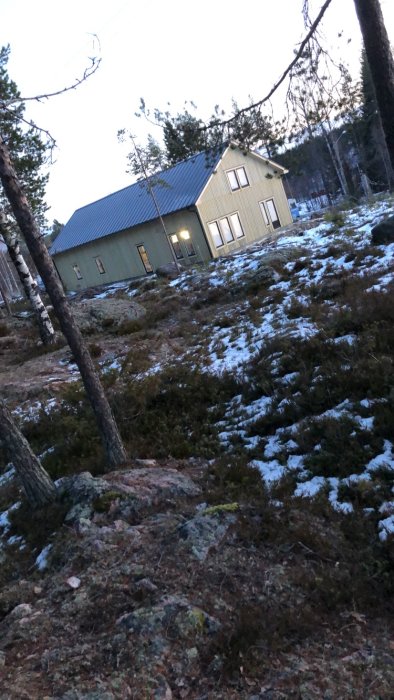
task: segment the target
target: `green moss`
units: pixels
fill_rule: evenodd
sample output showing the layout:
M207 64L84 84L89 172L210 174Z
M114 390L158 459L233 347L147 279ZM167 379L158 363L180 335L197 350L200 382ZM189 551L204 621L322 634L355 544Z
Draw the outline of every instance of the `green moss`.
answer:
M213 515L228 512L235 512L239 510L239 504L235 502L232 503L220 504L206 508L202 513L202 515Z
M127 498L126 494L120 492L114 491L108 491L97 498L93 501L92 505L95 511L100 513L104 513L108 512L112 503L116 500L123 500Z

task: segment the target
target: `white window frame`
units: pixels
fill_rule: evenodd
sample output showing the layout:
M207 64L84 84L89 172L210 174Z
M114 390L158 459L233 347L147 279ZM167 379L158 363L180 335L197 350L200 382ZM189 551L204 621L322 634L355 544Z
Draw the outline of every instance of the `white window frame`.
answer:
M95 256L94 260L95 260L96 265L100 274L105 274L106 272L104 265L100 257L101 256Z
M238 166L238 167L227 170L226 173L230 187L232 192L248 187L250 184L246 169L244 166ZM235 181L236 186L232 186L232 177ZM241 178L244 179L244 183L241 182Z
M216 248L220 248L224 245L230 245L241 238L245 237L245 234L238 211L236 211L212 221L207 224L213 242ZM227 240L225 237L223 225L220 223L225 220L228 222L229 229L232 236L231 240ZM242 233L238 235L232 220L236 216L239 227L239 229ZM211 227L216 227L216 233L221 242L220 244L217 244L213 233Z

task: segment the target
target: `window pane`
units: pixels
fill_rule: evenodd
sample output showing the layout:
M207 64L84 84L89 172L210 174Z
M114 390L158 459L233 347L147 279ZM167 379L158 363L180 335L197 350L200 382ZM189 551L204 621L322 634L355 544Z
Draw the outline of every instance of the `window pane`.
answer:
M147 273L152 273L153 269L151 265L146 251L143 245L140 245L136 247L138 251L142 262Z
M171 242L173 247L176 258L179 259L183 258L183 254L181 248L178 238L176 234L172 234L170 237Z
M219 247L223 245L223 241L221 235L217 222L213 222L208 224L209 228L211 234L216 247Z
M230 216L231 225L236 238L240 238L244 236L245 235L239 218L239 215L236 213Z
M260 202L260 206L264 221L267 227L268 225L269 227L269 221L267 213L265 207L264 202Z
M225 242L230 242L234 240L234 237L227 217L223 217L225 218L220 219L220 226Z
M98 257L96 257L95 260L97 267L101 275L105 273L105 269L101 259Z
M74 266L73 264L73 269L76 276L78 280L82 279L82 275L80 271L79 266L75 264Z
M189 238L184 241L186 248L188 256L196 255L195 250L191 239Z
M273 199L271 199L266 202L267 209L274 229L278 228L280 227L280 223L276 208Z
M249 182L244 167L239 167L241 168L237 168L236 173L241 187L245 187L249 185Z
M189 231L187 229L183 229L179 234L186 248L188 256L190 256L195 255L195 251L190 235Z
M236 190L240 187L234 170L232 170L227 172L227 174L230 184L230 186L232 190Z

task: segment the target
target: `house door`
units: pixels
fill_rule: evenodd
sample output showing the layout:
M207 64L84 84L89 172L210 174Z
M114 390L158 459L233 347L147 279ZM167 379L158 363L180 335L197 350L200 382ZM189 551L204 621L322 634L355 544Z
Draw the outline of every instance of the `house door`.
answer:
M153 268L149 260L149 258L145 248L144 245L138 245L137 248L140 257L145 269L145 272L149 274L153 272Z
M274 201L274 199L270 199L260 203L261 210L265 222L267 226L271 225L274 230L281 227L281 225Z

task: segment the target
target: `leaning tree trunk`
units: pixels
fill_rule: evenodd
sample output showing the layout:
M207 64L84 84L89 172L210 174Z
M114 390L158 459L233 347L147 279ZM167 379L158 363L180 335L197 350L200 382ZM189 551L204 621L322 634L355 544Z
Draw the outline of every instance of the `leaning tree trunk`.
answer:
M55 338L55 332L47 310L41 298L37 282L33 278L29 269L20 250L20 246L15 234L11 233L8 227L4 214L0 212L0 234L3 238L7 246L8 252L17 272L26 296L29 301L36 316L40 334L43 343L47 345L54 342Z
M29 444L15 423L10 412L7 408L3 401L0 400L0 439L6 454L6 458L14 465L17 475L21 482L29 502L34 508L41 507L55 500L56 496L56 487L36 456L32 451Z
M6 311L8 316L12 315L11 309L8 298L6 290L1 280L0 281L0 294L3 300Z
M38 271L42 278L63 332L69 344L80 372L89 399L96 417L99 432L103 442L109 465L115 467L125 462L127 457L114 417L84 340L74 318L56 270L41 235L25 195L19 182L6 145L0 136L0 177L5 193Z
M394 60L380 5L379 0L354 0L356 10L363 38L367 59L370 69L375 89L378 106L392 167L394 167Z

